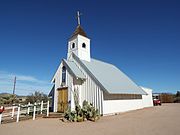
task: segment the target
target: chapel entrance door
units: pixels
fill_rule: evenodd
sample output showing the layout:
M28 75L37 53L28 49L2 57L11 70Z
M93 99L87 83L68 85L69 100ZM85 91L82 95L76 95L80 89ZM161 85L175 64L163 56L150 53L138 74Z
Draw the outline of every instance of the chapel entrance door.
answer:
M59 90L58 93L58 110L56 111L63 113L68 109L68 88L63 88Z

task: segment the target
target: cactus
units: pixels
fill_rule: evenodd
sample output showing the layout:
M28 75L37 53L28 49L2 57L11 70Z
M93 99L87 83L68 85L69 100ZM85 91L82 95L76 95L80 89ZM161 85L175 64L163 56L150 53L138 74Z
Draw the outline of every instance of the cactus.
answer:
M76 105L75 109L76 110L71 112L69 108L65 113L65 117L64 115L65 119L67 119L68 121L75 122L81 122L85 120L97 121L100 118L99 111L98 109L94 109L96 108L92 106L94 105L87 103L89 102L85 101L84 100L83 105L82 109L80 105Z
M83 121L83 117L79 115L77 117L77 122L82 122Z

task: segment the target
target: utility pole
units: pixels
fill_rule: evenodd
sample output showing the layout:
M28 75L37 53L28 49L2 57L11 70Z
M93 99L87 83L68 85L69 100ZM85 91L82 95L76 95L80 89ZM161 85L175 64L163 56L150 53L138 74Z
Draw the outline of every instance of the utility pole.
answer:
M14 95L15 94L16 84L16 77L15 75L14 81L13 94Z

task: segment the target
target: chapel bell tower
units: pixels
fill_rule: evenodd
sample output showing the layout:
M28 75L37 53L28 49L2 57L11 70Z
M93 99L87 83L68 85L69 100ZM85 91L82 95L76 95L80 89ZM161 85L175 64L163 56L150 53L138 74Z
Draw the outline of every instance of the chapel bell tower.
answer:
M82 60L84 60L90 62L91 59L90 54L90 40L87 36L83 29L82 28L80 24L80 14L78 10L77 15L78 25L76 29L72 35L68 42L68 50L67 59L68 61L71 57L72 53L73 53L77 56Z

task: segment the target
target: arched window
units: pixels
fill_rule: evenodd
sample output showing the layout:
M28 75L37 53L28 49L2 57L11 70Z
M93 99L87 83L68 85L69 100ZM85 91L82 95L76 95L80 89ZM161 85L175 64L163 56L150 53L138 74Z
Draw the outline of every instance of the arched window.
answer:
M72 43L71 47L72 49L75 48L75 43Z
M65 83L66 81L66 67L64 65L62 68L62 83Z
M82 45L82 48L86 48L86 44L84 42Z

